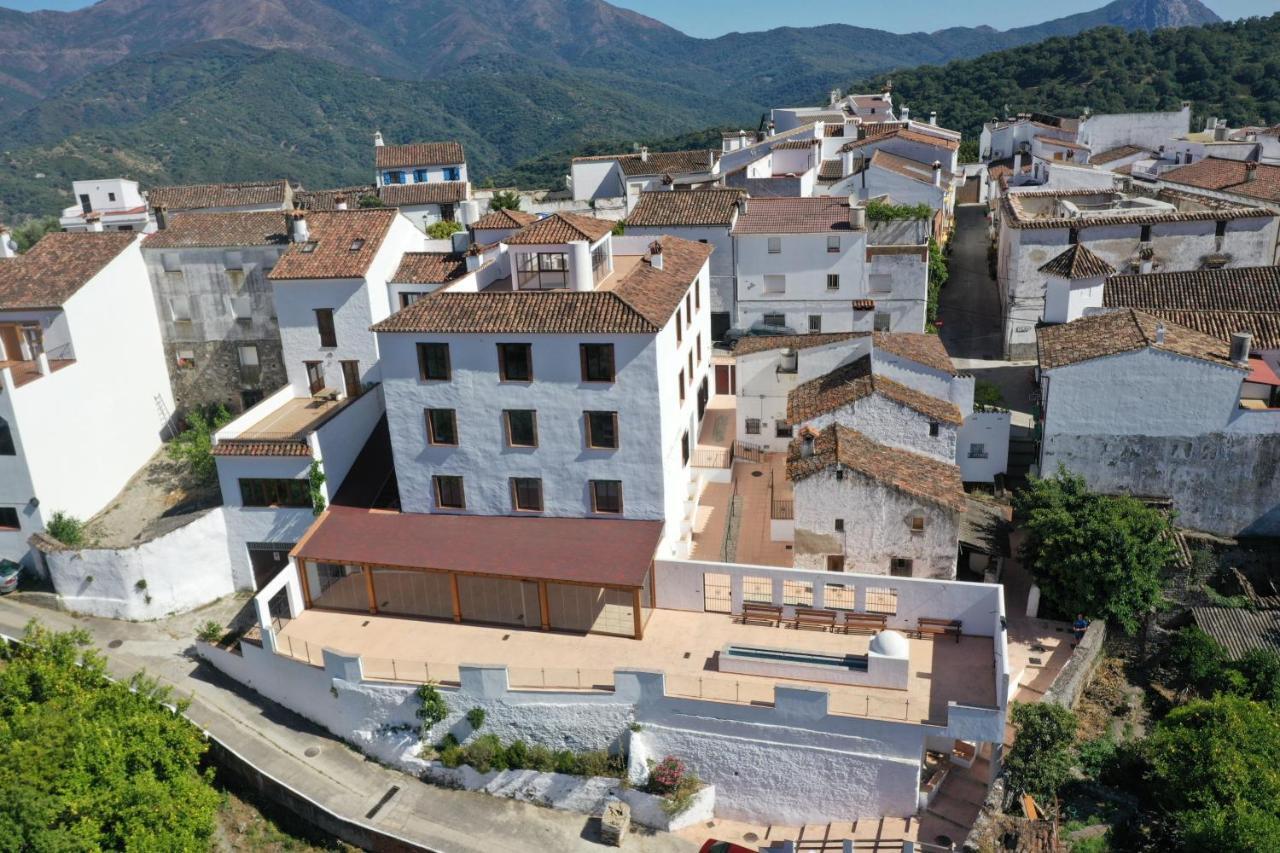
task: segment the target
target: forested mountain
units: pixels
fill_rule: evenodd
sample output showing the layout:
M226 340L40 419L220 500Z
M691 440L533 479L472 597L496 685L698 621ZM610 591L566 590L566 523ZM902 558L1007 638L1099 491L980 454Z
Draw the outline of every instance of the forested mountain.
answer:
M1192 100L1197 122L1208 114L1226 119L1234 126L1249 124L1273 125L1280 122L1280 19L1280 15L1200 28L1167 29L1149 33L1106 28L935 67L924 67L892 73L895 101L909 106L919 115L936 109L941 123L975 137L984 121L1004 112L1038 111L1077 116L1085 107L1099 113L1175 109L1183 99ZM851 83L854 88L876 88L885 78L875 77Z

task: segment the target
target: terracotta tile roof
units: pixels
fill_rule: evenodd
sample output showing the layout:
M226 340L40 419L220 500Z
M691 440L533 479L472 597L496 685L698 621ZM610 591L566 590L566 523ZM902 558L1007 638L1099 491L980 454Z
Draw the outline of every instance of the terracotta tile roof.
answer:
M779 197L771 198L750 199L746 212L740 214L732 231L733 235L843 232L854 231L849 222L849 199L842 197Z
M734 189L702 189L685 191L661 191L641 192L639 200L626 220L628 225L649 227L662 226L728 226L732 224L738 200L743 195L742 191Z
M1133 308L1227 341L1234 332L1247 331L1253 335L1255 346L1262 349L1280 348L1280 267L1268 266L1115 276L1108 279L1104 287L1103 306L1111 308Z
M1145 312L1125 308L1103 314L1085 317L1066 324L1037 328L1037 337L1040 366L1044 371L1093 359L1146 348L1152 348L1221 365L1231 365L1229 344L1189 328L1165 321ZM1163 322L1165 329L1164 343L1156 344L1157 326Z
M809 457L802 456L803 438L798 438L790 445L787 463L787 477L794 483L838 464L889 487L959 513L965 512L967 502L959 469L956 465L941 462L923 455L883 445L854 430L838 425L831 425L819 433L815 441L814 454Z
M281 440L224 439L217 442L212 451L214 456L291 457L307 457L313 455L308 441Z
M883 150L876 150L868 161L870 166L882 168L913 180L930 185L933 183L933 165L896 155ZM943 168L941 178L945 181L950 181L954 176L948 171Z
M457 165L466 163L462 145L458 142L446 141L442 142L414 143L399 145L385 145L375 147L375 168L397 168Z
M517 210L502 209L488 212L473 224L473 230L507 230L523 228L537 221L539 217L535 214Z
M310 233L308 242L290 244L269 276L271 280L351 278L363 278L399 212L393 208L307 213L306 217Z
M1280 165L1247 162L1212 157L1208 157L1197 162L1161 173L1160 181L1215 191L1226 192L1274 202L1280 202ZM1255 179L1247 180L1250 166Z
M1247 207L1200 196L1192 197L1161 189L1155 196L1159 199L1173 201L1190 198L1207 208L1203 210L1177 210L1170 212L1143 212L1135 213L1118 211L1112 214L1077 217L1042 217L1028 214L1023 205L1023 199L1046 197L1117 196L1112 190L1089 190L1045 191L1025 191L1006 194L1002 199L1003 213L1002 222L1012 228L1027 229L1051 229L1100 227L1121 224L1150 224L1195 221L1218 221L1248 218L1266 218L1276 216L1276 211L1263 207Z
M792 424L801 424L823 414L829 413L876 393L938 421L959 425L963 419L959 410L953 403L925 394L873 372L871 357L867 355L839 367L827 374L800 384L789 392L787 400L787 421Z
M312 191L301 190L294 193L294 204L296 208L308 210L327 211L336 210L336 201L339 196L344 197L349 209L359 209L361 199L368 197L378 198L378 188L373 185L358 185L354 186Z
M821 162L818 171L818 179L822 181L837 181L843 178L843 162L839 159L828 159Z
M867 337L871 333L865 332L841 332L837 333L818 333L802 335L760 335L739 338L732 350L736 356L747 355L760 352L789 348L798 350L817 347L848 340Z
M143 242L144 249L158 249L200 247L224 247L281 245L287 242L286 225L286 214L281 211L259 212L188 212L169 216L166 229L152 233Z
M875 309L875 301L871 299L854 299L852 302L852 308L856 311L870 311Z
M1138 146L1128 145L1114 147L1091 155L1089 159L1092 164L1099 165L1113 162L1131 156L1148 153L1147 149Z
M1047 144L1078 150L1088 150L1088 146L1069 140L1046 135L1035 135L1035 139Z
M862 138L870 138L891 133L908 127L907 122L896 121L874 122L865 122L859 125L862 134Z
M713 250L712 246L667 236L658 239L663 248L663 270L643 261L611 289L588 291L565 290L462 293L441 290L419 300L372 327L377 332L467 333L542 333L565 334L587 333L652 334L660 330L670 319Z
M922 260L927 260L928 250L928 245L868 245L865 256L869 259L878 256L907 255L918 255Z
M841 152L855 150L869 144L878 143L893 139L900 139L950 151L958 150L960 144L956 140L919 132L902 127L885 133L880 133L876 135L869 135L861 139L847 143L839 149Z
M402 257L398 268L390 280L397 283L424 284L443 284L464 276L467 272L465 255L457 253L429 252L406 252Z
M247 206L278 205L283 209L291 196L291 189L285 179L275 181L154 187L146 193L150 207L164 206L171 212L212 208L223 208Z
M710 163L719 160L721 152L711 149L699 149L686 151L668 152L649 151L645 160L639 152L631 153L578 157L573 158L573 162L584 162L616 160L625 176L641 176L665 174L682 174L704 172L710 169Z
M379 188L379 197L387 206L407 206L429 204L455 204L468 199L469 189L467 182L458 181L428 182L405 184L386 185Z
M511 245L556 245L585 240L592 243L596 242L612 231L616 223L612 221L571 213L556 213L538 220L501 241Z
M563 581L640 588L649 572L664 527L662 521L589 518L492 516L400 513L335 506L326 511L293 552L298 558L341 563L357 563L539 580Z
M891 332L876 332L873 336L873 347L933 369L953 375L958 373L939 336L921 333Z
M1076 243L1040 267L1039 270L1065 279L1077 279L1112 275L1117 271L1106 261L1098 256L1081 243Z
M46 235L26 253L11 259L0 260L0 310L12 310L60 307L113 260L128 248L139 236L134 232L53 232Z
M772 150L806 150L810 148L821 144L821 140L815 138L813 139L787 140L774 146Z

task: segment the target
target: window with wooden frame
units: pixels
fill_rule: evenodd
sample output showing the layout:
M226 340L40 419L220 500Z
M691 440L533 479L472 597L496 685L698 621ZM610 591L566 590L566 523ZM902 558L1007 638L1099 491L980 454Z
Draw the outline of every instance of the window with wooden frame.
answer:
M449 343L417 343L417 350L420 381L449 381L451 377L451 365Z
M694 354L692 350L687 354L687 369L690 382L693 382L694 372Z
M399 295L400 306L402 309L410 306L428 294L424 292L406 291L402 291Z
M447 509L465 509L465 499L463 477L454 475L433 475L433 481L437 507Z
M507 443L508 447L538 447L536 410L505 410L504 415Z
M681 440L682 466L686 466L689 464L691 453L689 433L687 430L683 432Z
M701 311L701 280L696 278L693 286L694 302L695 310Z
M455 409L427 409L426 414L427 431L429 443L433 445L456 446L458 442L458 438Z
M239 483L243 507L312 507L309 481L300 479L240 478Z
M615 411L589 411L584 413L587 447L594 449L617 449L619 445L618 418Z
M685 298L685 306L686 324L691 325L693 319L692 296L692 292L687 292Z
M16 530L20 529L20 519L17 507L0 507L0 530Z
M622 482L617 480L590 480L590 487L593 512L605 514L622 514Z
M682 405L686 399L685 376L684 369L682 369L679 374L678 378L679 400Z
M542 480L538 478L510 478L513 510L520 512L543 512L543 505Z
M614 347L613 343L605 343L587 344L580 344L581 377L583 382L614 382L616 377L615 370Z
M701 364L703 358L702 349L702 337L700 332L696 339L695 343L697 363Z
M513 382L528 382L533 380L531 345L526 343L497 343L500 378L504 381Z
M675 317L675 330L677 345L681 344L683 339L683 329L681 308L677 306Z
M333 348L337 346L333 309L323 308L314 310L321 348Z

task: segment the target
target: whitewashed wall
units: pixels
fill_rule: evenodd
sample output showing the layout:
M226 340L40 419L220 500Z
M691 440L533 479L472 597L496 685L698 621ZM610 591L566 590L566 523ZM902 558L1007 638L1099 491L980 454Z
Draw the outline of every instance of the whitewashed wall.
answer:
M955 461L957 441L957 427L951 423L939 421L875 392L850 404L820 415L806 422L812 428L819 431L834 423L856 430L877 442L926 456L949 464ZM937 424L938 435L934 436L930 434L931 424Z
M822 331L853 331L854 313L849 305L852 299L868 297L865 231L840 231L827 233L774 235L781 240L781 252L768 253L769 235L739 235L735 237L738 312L737 325L746 328L757 322L767 313L783 313L794 330L799 333L807 332L807 314L822 314ZM765 276L785 276L785 289L780 292L765 292ZM833 253L827 250L827 237L839 237L841 251ZM839 289L832 291L827 289L827 274L839 274Z

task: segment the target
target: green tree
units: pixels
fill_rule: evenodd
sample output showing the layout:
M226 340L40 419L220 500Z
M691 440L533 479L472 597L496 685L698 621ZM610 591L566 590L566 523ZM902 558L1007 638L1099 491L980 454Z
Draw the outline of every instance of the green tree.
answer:
M1220 695L1210 700L1197 700L1174 710L1158 723L1146 742L1145 753L1149 763L1147 799L1155 808L1154 832L1168 844L1160 849L1199 850L1225 850L1258 853L1280 850L1280 712L1269 706L1240 697Z
M218 405L207 411L193 409L186 417L187 428L172 439L166 447L170 458L187 465L193 477L202 483L211 483L216 475L216 463L212 451L214 434L233 419L225 406Z
M1051 800L1063 783L1067 780L1074 762L1073 746L1077 724L1076 717L1070 710L1056 704L1040 703L1032 704L1014 703L1011 714L1011 721L1016 733L1013 746L1006 759L1005 767L1011 789L1020 793L1029 793L1044 801Z
M85 542L85 525L83 521L60 510L53 512L45 527L45 533L65 545L74 548L82 546Z
M28 220L11 231L19 252L26 252L48 233L61 230L58 216L47 216Z
M90 647L90 637L83 631L52 633L32 621L21 643L6 648L0 672L0 850L95 850L192 851L209 849L221 798L211 785L212 770L198 769L207 744L198 730L166 705L173 700L155 681L139 674L124 683L107 680L104 659Z
M1166 659L1173 685L1183 689L1194 690L1204 695L1210 695L1223 684L1223 674L1225 662L1225 650L1200 628L1192 626L1181 629L1172 636Z
M463 230L463 226L459 222L452 220L441 220L428 226L426 233L431 239L448 239L452 234Z
M501 190L495 192L491 198L489 204L490 211L509 210L521 210L522 198L518 192L514 190Z
M975 406L991 408L1003 407L1005 403L1002 392L998 385L988 380L979 379L975 381L974 402Z
M1162 574L1175 557L1168 516L1128 496L1103 496L1089 491L1083 478L1061 469L1052 477L1035 480L1014 495L1014 509L1027 535L1020 553L1048 602L1061 616L1074 616L1077 612L1114 623L1131 636L1161 601Z

